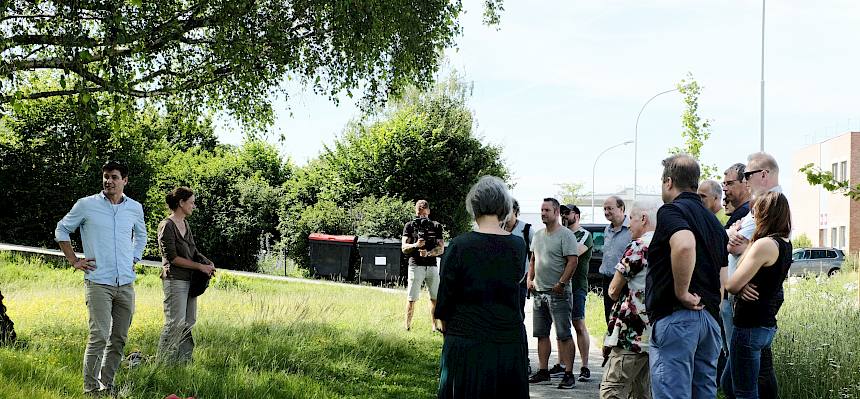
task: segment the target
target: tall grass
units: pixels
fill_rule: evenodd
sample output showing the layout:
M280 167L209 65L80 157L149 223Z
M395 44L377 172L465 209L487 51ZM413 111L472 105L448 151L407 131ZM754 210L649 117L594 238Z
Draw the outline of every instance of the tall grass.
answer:
M426 297L419 302L412 332L402 331L405 296L354 288L266 281L220 274L199 301L198 325L193 329L196 346L193 363L186 366L165 365L154 359L163 319L161 282L156 275L147 272L136 281L136 310L126 346L126 354L139 349L149 360L130 370L124 366L116 381L121 398L162 398L170 393L201 398L313 398L370 397L414 398L435 396L441 336L430 334ZM0 397L56 398L61 397L82 397L81 363L87 335L87 315L81 274L66 268L55 268L41 259L0 253L0 285L20 338L27 344L22 348L0 348Z
M785 285L785 302L778 315L778 331L773 344L774 361L779 383L781 396L787 398L860 398L860 318L857 301L857 274L845 272L832 278L791 278Z

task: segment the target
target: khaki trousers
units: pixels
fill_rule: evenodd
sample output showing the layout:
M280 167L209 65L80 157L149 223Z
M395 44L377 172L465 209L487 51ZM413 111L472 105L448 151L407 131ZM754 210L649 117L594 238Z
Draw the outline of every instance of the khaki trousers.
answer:
M133 284L115 286L98 284L85 280L85 295L89 316L89 335L83 362L84 392L92 392L100 389L99 383L106 387L112 387L116 372L120 365L124 354L124 349L135 306L135 293Z
M169 361L187 362L192 360L192 353L195 344L191 332L192 327L196 324L197 310L197 297L189 297L190 280L163 279L165 324L159 341L159 358Z
M651 399L650 382L649 357L647 353L636 353L615 346L610 352L607 369L603 376L600 388L600 399Z

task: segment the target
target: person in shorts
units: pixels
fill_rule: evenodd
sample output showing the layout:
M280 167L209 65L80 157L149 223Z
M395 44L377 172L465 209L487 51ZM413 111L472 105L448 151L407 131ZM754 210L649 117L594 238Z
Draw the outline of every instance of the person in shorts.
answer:
M555 198L545 198L541 207L541 218L546 227L536 232L532 244L533 257L531 258L528 278L528 288L533 294L533 336L538 338L539 370L528 379L531 384L551 380L548 364L551 343L549 337L551 327L555 326L560 363L565 362L566 366L558 389L573 389L576 380L572 373L571 297L570 281L577 264L578 247L575 236L570 230L561 226L559 222L560 212L560 205Z
M577 206L572 204L561 205L562 221L575 236L577 244L576 268L573 273L571 284L571 298L572 310L571 315L572 325L576 334L576 340L582 364L578 380L582 382L590 380L591 374L588 365L588 358L590 343L590 338L585 321L585 307L588 288L588 272L593 246L593 236L580 225L581 212ZM572 348L570 357L571 361L575 360L576 349Z
M405 328L410 331L414 308L414 303L418 300L421 289L422 283L427 286L431 302L430 310L432 331L436 331L433 317L439 284L439 273L436 259L444 253L444 245L442 225L429 219L430 209L427 200L418 200L415 205L416 213L416 218L405 225L402 238L402 252L408 256L407 301Z

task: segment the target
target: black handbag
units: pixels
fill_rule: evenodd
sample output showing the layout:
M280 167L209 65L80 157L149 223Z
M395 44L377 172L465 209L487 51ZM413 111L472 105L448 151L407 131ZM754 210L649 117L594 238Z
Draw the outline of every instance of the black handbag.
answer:
M208 287L210 282L211 276L198 270L194 270L192 274L191 281L189 289L189 297L196 297L202 295Z

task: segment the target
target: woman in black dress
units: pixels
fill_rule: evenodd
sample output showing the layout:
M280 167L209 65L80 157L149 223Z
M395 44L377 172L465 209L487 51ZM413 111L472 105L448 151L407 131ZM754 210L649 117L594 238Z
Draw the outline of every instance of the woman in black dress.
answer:
M762 349L770 345L777 330L776 316L783 302L783 284L792 262L792 245L789 239L791 228L790 210L786 196L777 192L769 192L755 199L752 211L755 217L756 227L750 246L739 260L737 269L728 280L726 286L729 292L737 295L734 305L734 325L725 376L722 382L723 390L728 398L759 398L758 380Z
M522 306L519 291L519 282L522 277L522 266L525 261L525 242L519 237L513 236L502 227L512 209L512 199L505 183L499 178L485 175L472 187L466 199L466 207L475 220L478 229L455 238L447 248L441 262L440 283L435 314L437 328L444 333L444 342L441 356L439 398L528 398L527 363L527 344L521 311Z

